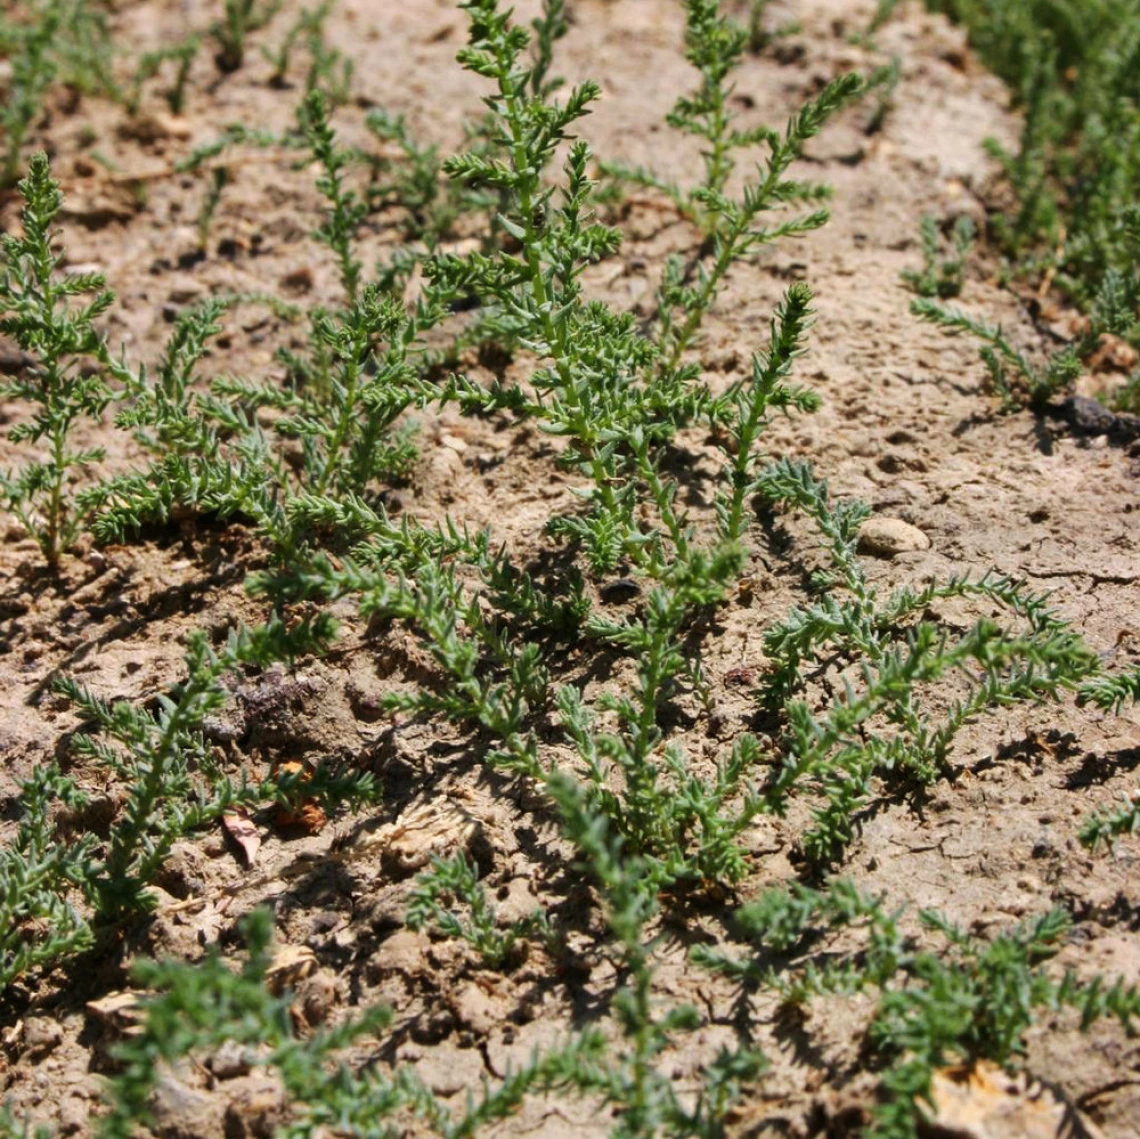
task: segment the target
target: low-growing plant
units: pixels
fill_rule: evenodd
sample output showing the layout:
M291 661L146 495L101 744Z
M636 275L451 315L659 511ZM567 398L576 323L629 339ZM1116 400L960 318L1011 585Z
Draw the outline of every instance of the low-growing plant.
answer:
M738 128L731 108L729 76L739 64L748 42L748 34L721 14L717 0L686 0L686 57L702 76L699 90L678 100L666 120L673 128L701 139L704 177L691 189L663 180L647 170L604 161L601 168L610 178L662 192L703 234L701 251L687 266L678 256L668 260L659 292L658 329L659 369L665 377L676 370L715 301L731 268L764 245L809 232L825 224L831 215L817 205L830 195L829 187L785 177L806 144L840 108L863 93L864 83L855 73L841 76L798 110L782 134L767 126ZM737 161L735 154L765 145L770 154L736 200L725 192ZM788 220L767 226L764 216L790 206L817 207Z
M175 841L238 806L270 801L288 805L294 801L300 784L294 772L262 780L240 770L235 777L205 735L206 722L230 699L223 678L244 663L261 665L290 657L298 647L327 643L333 629L328 618L287 626L279 620L233 635L221 651L212 650L201 633L190 638L186 659L187 677L169 694L158 695L152 708L124 700L108 702L66 676L53 686L85 717L87 729L71 737L71 752L120 785L125 796L102 841L88 831L75 837L69 828L68 815L81 817L89 798L75 778L63 775L57 763L40 768L22 785L20 826L15 842L0 853L0 990L33 969L49 967L94 943L96 937L155 905L149 888L163 868ZM304 795L326 805L368 802L376 796L372 775L324 766L304 780Z
M561 0L548 0L530 33L494 0L466 0L470 39L459 60L488 83L487 111L465 152L443 160L388 115L375 121L400 153L398 173L375 163L372 193L352 185L353 151L338 144L321 91L309 92L297 131L282 136L235 127L190 160L201 164L236 142L267 140L309 153L326 210L316 238L333 254L343 290L338 304L313 312L308 347L284 355L286 382L197 374L229 300L217 296L180 315L154 371L118 369L125 401L116 422L150 452L151 462L90 492L94 532L103 541L191 512L253 521L269 557L250 587L287 615L217 655L195 640L187 683L157 707L102 702L68 680L61 687L102 729L77 741L80 753L130 784L106 840L53 841L52 799L82 807L80 785L49 768L26 788L28 830L0 860L0 883L19 882L13 925L49 931L47 939L0 940L14 975L49 965L150 904L147 889L175 837L233 803L296 796L298 786L236 777L205 744L202 717L225 698L225 670L327 649L333 629L320 607L352 600L382 653L393 622L419 640L435 672L388 691L382 711L456 725L483 763L527 784L595 885L621 982L610 1008L616 1039L590 1030L543 1054L452 1113L406 1069L354 1068L338 1053L380 1020L296 1038L284 999L265 991L269 919L254 919L251 962L237 977L221 965L144 967L140 980L158 991L140 1033L123 1044L107 1134L125 1137L142 1122L160 1070L231 1038L277 1073L291 1106L288 1134L387 1133L410 1123L457 1139L513 1112L528 1094L576 1092L611 1110L616 1136L719 1136L731 1101L763 1064L749 1047L729 1049L704 1069L696 1097L683 1095L668 1074L667 1056L701 1017L664 1001L654 986L659 905L739 884L752 866L746 834L760 814L784 814L794 796L809 796L815 812L800 849L818 867L842 856L881 785L907 790L952 773L955 733L994 707L1055 698L1071 689L1102 705L1127 698L1131 679L1105 676L1095 656L1037 595L1004 578L956 579L880 596L857 558L864 505L835 500L806 464L764 454L771 417L813 411L820 399L791 380L812 326L810 289L789 287L746 374L713 389L692 351L730 273L763 245L822 226L826 188L791 177L803 144L866 85L842 76L802 105L783 132L735 121L730 91L749 37L710 0L685 0L687 54L701 78L668 119L704 147L701 181L685 188L636 170L614 175L664 194L694 229L693 253L668 263L652 318L641 322L585 289L587 268L618 251L621 234L597 220L591 149L577 134L600 90L589 82L560 94L551 56L567 22ZM875 1032L886 1071L882 1131L909 1136L932 1066L956 1055L1010 1057L1039 1004L1135 1016L1135 992L1051 981L1037 966L1061 935L1057 919L985 944L931 919L949 948L940 956L913 948L881 905L838 887L761 902L785 962L707 960L800 1000L845 986L883 991ZM454 406L463 414L529 421L548 437L574 497L528 537L528 562L492 529L472 534L458 519L389 518L380 491L412 462L400 419L415 408ZM706 764L690 755L683 736L713 718L704 651L716 618L758 553L757 507L804 510L822 536L829 565L812 576L810 601L767 630L756 712L769 727L764 738L741 732ZM498 926L473 866L464 858L437 861L415 886L409 919L467 939L489 964L509 964L515 939L535 931ZM418 260L424 277L414 305L367 276L355 239L369 209L398 205L415 187L419 248L379 270L380 281L401 286ZM819 966L801 955L813 925L865 923L871 943L863 956ZM522 366L485 382L440 365L457 365L464 336L505 346ZM494 235L464 254L442 246L455 210L493 209ZM975 599L992 612L964 632L947 630L930 610L948 598ZM767 153L738 194L728 192L735 165L753 145ZM326 781L335 799L370 791L352 772ZM456 332L451 351L426 345ZM438 193L441 171L459 189ZM710 481L695 494L691 468ZM791 202L801 214L770 217Z
M1115 810L1106 809L1095 813L1087 819L1080 829L1079 836L1082 845L1091 850L1095 850L1101 845L1111 849L1120 837L1140 832L1140 789L1122 794L1123 803Z
M210 34L217 46L215 61L220 71L230 73L239 69L244 61L248 35L267 25L282 7L283 0L264 0L260 3L256 0L224 0L223 18L211 27Z
M903 588L883 600L869 584L856 553L859 528L870 512L861 502L831 505L826 484L816 480L805 463L782 460L761 473L760 490L769 500L805 511L814 521L828 549L831 568L817 575L818 600L808 608L796 608L764 634L770 669L760 688L762 707L780 711L786 725L782 762L766 790L768 809L782 812L789 789L812 789L825 800L815 813L815 825L798 838L803 852L814 862L828 862L851 841L859 811L867 805L874 775L927 784L949 773L949 751L960 728L992 708L1019 701L1055 698L1100 671L1099 661L1082 640L1047 608L1043 599L1005 577L955 578L917 590ZM1024 628L1018 633L991 619L981 619L964 635L952 637L936 623L921 617L935 601L953 597L976 597L998 605ZM852 664L840 677L844 692L818 715L804 697L812 673L836 655ZM956 677L961 693L946 700L946 683Z
M921 224L924 267L922 271L904 270L900 276L922 297L953 298L961 293L966 266L976 235L975 225L969 215L961 215L956 219L950 234L950 248L948 254L943 254L943 242L936 219L930 215L925 215Z
M122 372L95 323L115 299L99 273L60 274L63 255L52 248L56 235L53 226L63 201L58 184L51 177L47 157L41 153L33 156L28 175L20 182L22 235L6 234L0 237L3 265L0 281L0 331L12 338L34 361L24 372L0 385L0 394L28 402L33 415L9 430L9 438L18 443L46 442L47 453L0 477L0 487L7 505L38 543L47 563L54 567L81 532L91 513L73 491L76 474L103 457L102 448L76 448L74 430L83 420L98 422L114 394L104 375ZM94 293L88 303L78 303L77 298Z
M24 144L41 115L49 92L58 84L67 84L84 93L119 94L112 72L112 48L104 14L86 0L31 0L9 14L0 14L0 57L11 59L12 73L4 99L0 101L0 128L4 137L3 161L0 165L0 189L15 184L19 178Z
M1024 1050L1025 1034L1039 1014L1067 1007L1079 1013L1082 1031L1105 1015L1116 1017L1130 1033L1140 1014L1140 989L1121 978L1110 982L1099 976L1083 982L1070 970L1057 980L1044 966L1059 950L1071 923L1066 912L1057 909L988 940L969 935L932 910L918 915L924 931L938 936L938 947L922 948L903 931L901 910L888 910L881 900L860 893L850 882L839 880L818 891L799 885L771 890L736 912L738 934L756 947L752 957L739 958L724 951L701 947L693 953L697 962L745 982L750 988L774 988L788 1005L803 1006L819 995L877 991L879 999L868 1029L869 1058L881 1065L882 1102L874 1108L868 1134L883 1139L914 1139L932 1103L932 1082L936 1071L953 1063L973 1064L983 1059L1009 1067ZM861 946L830 949L824 940L832 932L860 934Z
M99 1125L103 1139L129 1139L150 1118L150 1098L162 1074L228 1041L245 1046L250 1064L277 1073L290 1114L289 1134L308 1139L325 1133L329 1127L360 1134L391 1134L414 1121L442 1139L468 1139L482 1127L515 1114L527 1096L566 1091L585 1081L599 1082L604 1040L599 1031L588 1031L510 1071L496 1086L486 1086L457 1112L442 1103L408 1066L388 1075L371 1063L359 1068L342 1055L356 1040L380 1034L392 1019L389 1009L375 1008L340 1025L299 1037L290 1014L291 993L272 994L266 980L273 920L265 910L257 910L243 924L249 957L235 974L212 952L202 964L139 962L135 980L156 994L144 1001L141 1029L116 1048L121 1072L111 1080L111 1112Z
M163 93L171 112L175 114L182 114L185 106L186 87L192 67L201 46L201 37L194 33L171 45L144 53L139 58L126 106L131 113L138 113L144 85L159 74L164 64L171 61L175 64L172 83Z
M1091 296L1089 314L1082 329L1069 344L1053 352L1039 363L1012 345L1001 328L982 321L957 308L944 305L924 294L911 303L911 312L952 332L968 332L982 342L980 353L987 370L989 389L1000 398L1004 410L1011 410L1026 404L1039 411L1055 396L1064 392L1083 371L1084 362L1100 348L1106 335L1134 341L1140 338L1140 270L1136 258L1140 256L1140 206L1134 205L1122 213L1122 242L1136 254L1125 271L1107 268Z
M647 335L625 316L582 297L580 277L585 265L616 248L617 234L589 219L588 150L580 140L571 144L558 190L542 177L557 147L596 93L586 84L560 106L536 95L521 63L527 39L490 0L467 4L473 35L462 61L497 86L489 104L504 140L518 140L499 162L471 153L444 162L453 177L495 185L507 198L501 221L520 251L434 256L424 266L433 289L478 296L487 322L540 357L531 385L481 387L455 375L435 393L469 411L504 409L567 441L560 462L580 479L584 507L551 518L546 530L576 553L576 575L552 586L533 581L511 596L528 574L486 543L452 532L445 541L413 539L415 528L321 506L324 518L349 517L365 539L350 556L296 563L256 583L280 602L358 597L364 616L405 621L422 639L441 673L438 688L391 695L388 707L419 715L444 715L492 736L487 762L543 782L555 764L538 728L551 720L572 748L590 805L605 816L659 887L741 879L748 865L738 840L760 812L783 813L791 790L819 793L823 800L802 849L816 863L831 860L850 842L879 775L925 783L948 773L951 742L962 726L994 706L1056 696L1099 670L1094 655L1033 595L1006 579L958 580L879 600L855 557L857 532L868 513L859 503L834 505L805 464L760 462L760 438L772 412L814 409L817 396L787 382L810 325L810 292L792 287L772 320L768 349L755 357L751 375L714 398L682 356L731 265L762 240L804 228L805 220L766 230L749 228L759 206L801 197L802 186L780 180L797 147L855 87L840 81L796 117L785 137L757 131L776 153L758 191L746 186L743 207L728 201L722 189L739 136L716 116L731 65L742 49L740 34L701 3L689 3L689 50L702 73L701 95L683 105L682 124L721 144L707 155L706 184L691 200L710 209L711 261L678 328L666 284L661 317ZM712 776L698 776L660 721L678 699L701 699L704 683L695 628L724 598L743 567L756 496L808 511L826 539L833 565L818 606L794 612L765 638L772 672L762 689L763 704L786 725L781 751L772 756L750 735L739 736ZM714 426L721 467L713 517L698 519L680 508L679 483L663 466L678 431L699 420ZM627 690L608 691L591 707L576 684L553 685L546 651L572 635L598 652L628 656L634 676ZM986 619L957 639L920 616L932 602L957 595L1000 603L1023 628L1020 632ZM639 605L624 618L588 607L577 582L632 572ZM838 652L848 664L845 695L815 716L805 698L815 668ZM938 686L953 693L941 719L919 695ZM776 765L767 787L755 788L751 776L762 760ZM890 734L869 731L882 720L896 727Z
M551 932L545 913L539 910L502 928L480 881L478 868L463 852L451 858L434 858L431 867L419 876L409 898L406 921L410 929L418 930L430 927L443 935L458 938L468 943L490 969L508 969L516 961L520 944L533 936L550 938ZM466 918L448 905L449 901L464 908Z
M1022 270L1054 281L1084 305L1091 303L1107 271L1129 272L1132 257L1123 238L1125 210L1133 206L1140 162L1140 84L1138 80L1136 28L1140 22L1140 6L1133 0L927 0L927 8L942 11L964 25L981 59L1010 86L1024 113L1019 149L1012 154L993 141L988 147L1001 163L1017 200L1017 208L992 217L1000 241Z

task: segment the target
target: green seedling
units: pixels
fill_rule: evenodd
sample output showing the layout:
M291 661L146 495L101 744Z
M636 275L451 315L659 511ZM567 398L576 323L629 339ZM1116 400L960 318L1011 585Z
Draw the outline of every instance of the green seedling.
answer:
M0 188L14 185L20 176L24 143L42 113L46 97L57 84L66 84L83 93L101 93L116 97L120 94L114 80L111 63L113 52L104 14L90 5L89 0L33 0L23 10L22 18L0 14L0 54L12 60L12 76L5 99L0 104L0 125L4 138L3 160L0 166Z
M211 27L210 34L217 46L215 61L220 71L227 74L238 70L244 63L247 36L268 24L281 8L284 0L266 0L259 4L257 0L225 0L222 20Z
M1071 922L1059 909L987 940L969 935L932 910L919 914L923 930L939 940L937 947L920 948L902 932L903 911L886 909L881 901L862 894L850 883L839 879L820 892L801 886L771 890L736 913L738 933L756 947L753 957L740 959L719 950L700 949L693 954L700 963L741 980L751 988L773 987L788 1005L802 1007L823 994L877 993L877 1005L867 1038L881 1066L882 1101L874 1110L869 1134L877 1139L914 1139L929 1113L933 1074L951 1064L987 1060L1010 1067L1024 1050L1026 1034L1038 1015L1065 1007L1077 1011L1083 1031L1105 1015L1117 1018L1129 1032L1140 1015L1140 990L1123 979L1079 981L1071 971L1056 979L1045 966L1061 947ZM853 932L860 936L860 948L829 951L833 936Z
M925 296L912 301L911 312L952 332L968 332L984 343L979 352L987 370L990 390L1001 398L1003 410L1012 410L1025 404L1039 411L1054 397L1065 392L1083 370L1083 362L1099 348L1106 334L1135 342L1140 339L1140 273L1134 260L1124 272L1111 267L1105 271L1092 296L1089 315L1083 331L1070 343L1050 354L1039 364L1011 344L1000 327L989 325L952 306L943 305ZM1124 240L1128 248L1140 254L1140 206L1132 205L1123 212Z
M957 218L951 231L949 255L943 256L943 244L937 221L931 215L925 215L921 225L924 266L922 272L904 270L901 275L903 280L922 297L948 299L961 294L966 266L976 235L975 223L965 214Z
M816 480L805 464L784 460L770 466L760 477L760 490L769 500L802 509L812 517L829 551L831 568L818 576L819 599L812 607L794 610L764 634L770 669L761 689L762 705L781 712L787 725L783 762L766 789L768 809L782 814L788 789L808 783L825 799L816 810L814 825L800 836L800 847L811 861L827 863L843 850L853 837L859 810L867 803L875 775L927 783L949 774L949 751L960 729L990 709L1014 702L1056 698L1100 671L1096 655L1033 594L1017 583L1003 577L955 578L917 590L903 588L884 600L870 584L856 554L859 526L870 514L860 502L830 504L826 484ZM921 617L935 599L952 597L973 597L994 603L1023 628L1019 632L986 618L958 638ZM844 692L819 715L802 696L811 670L837 651L854 666L843 677ZM968 694L954 699L937 698L940 714L923 700L956 677ZM873 721L892 725L890 733L872 730Z
M7 505L36 540L47 563L54 567L79 535L90 513L72 491L77 475L104 456L101 448L77 448L73 442L74 429L84 421L98 421L114 395L103 375L124 375L94 324L115 301L102 274L60 274L63 255L53 250L54 222L64 200L44 154L36 154L19 187L24 203L21 215L22 235L5 234L0 239L4 267L0 281L0 331L14 339L33 361L22 373L0 385L2 395L27 403L32 415L9 430L9 438L18 443L46 444L46 454L0 477L0 490ZM93 294L86 304L77 298Z
M201 634L191 638L186 659L187 679L149 708L126 701L107 702L66 676L53 686L83 714L88 729L72 737L71 751L123 786L124 798L102 842L84 830L77 838L53 807L81 815L89 796L54 763L39 769L22 787L20 825L15 842L0 853L0 990L32 970L48 968L86 948L133 917L152 910L156 901L149 889L178 840L239 805L252 805L268 800L287 805L294 801L300 785L294 775L263 781L229 773L205 735L205 724L230 698L223 679L241 664L267 665L328 642L333 629L326 617L289 626L279 620L232 636L220 652L212 651ZM372 801L376 792L370 775L324 768L304 782L304 794L330 806Z
M208 249L210 232L225 189L230 180L228 167L216 166L209 171L209 178L195 225L199 252L206 253Z
M479 880L478 868L462 853L450 859L434 858L430 869L419 876L410 895L406 920L410 929L418 930L430 927L440 934L458 938L468 943L488 968L505 971L516 961L521 943L532 937L550 937L551 933L545 914L540 911L502 928ZM448 898L466 911L466 918L447 906Z
M1134 204L1134 190L1140 170L1140 81L1135 63L1135 30L1140 20L1140 5L1134 0L927 0L927 8L944 12L967 27L971 44L985 63L1009 84L1024 113L1019 149L1012 153L993 142L988 147L1001 163L1018 202L1017 209L995 219L999 239L1021 272L1053 280L1085 306L1091 303L1107 270L1128 273L1132 260L1122 237L1123 214Z
M604 1039L598 1031L587 1032L563 1046L535 1056L495 1085L486 1085L456 1111L440 1101L410 1068L402 1067L389 1075L376 1064L358 1065L347 1053L354 1043L379 1036L393 1019L389 1010L378 1007L352 1020L302 1037L295 1032L289 1010L293 994L272 995L267 984L272 918L260 909L242 923L249 955L235 974L212 952L201 965L140 962L135 981L156 994L147 1000L141 1030L118 1046L119 1071L111 1082L111 1112L100 1124L101 1139L131 1139L139 1123L151 1121L151 1097L163 1072L194 1060L227 1042L242 1045L251 1065L277 1074L290 1115L289 1134L310 1139L325 1133L330 1127L356 1134L392 1135L413 1124L442 1139L468 1139L482 1128L513 1116L528 1096L567 1092L578 1083L601 1080Z
M324 33L324 25L334 6L335 0L325 0L314 9L303 8L277 48L272 51L263 47L261 52L274 68L270 81L273 86L285 87L293 55L299 43L303 43L309 57L309 68L305 82L306 92L320 90L332 108L348 102L354 66L353 61L327 43Z
M1110 849L1115 845L1117 839L1123 836L1140 832L1140 789L1123 795L1123 804L1115 810L1107 810L1095 813L1081 827L1079 837L1082 845L1091 850L1096 850L1101 844Z
M175 64L172 84L164 91L164 97L172 113L180 115L184 112L186 87L192 67L201 46L201 38L196 35L191 35L173 45L143 54L139 59L130 94L127 101L127 107L131 114L137 113L141 102L143 86L150 80L157 76L165 63L171 62Z

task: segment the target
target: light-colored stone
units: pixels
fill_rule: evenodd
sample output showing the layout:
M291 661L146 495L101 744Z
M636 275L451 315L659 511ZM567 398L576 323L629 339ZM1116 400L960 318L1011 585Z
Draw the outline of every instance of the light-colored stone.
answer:
M959 1139L1052 1139L1063 1134L1079 1134L1100 1137L1101 1133L1090 1120L1063 1102L1048 1088L1033 1084L1025 1075L1010 1076L995 1064L982 1060L972 1068L945 1069L934 1074L930 1088L935 1114L929 1128L931 1134Z
M860 552L880 557L891 558L901 553L926 550L931 546L930 538L918 528L897 518L883 517L873 517L864 522L859 531L858 548Z

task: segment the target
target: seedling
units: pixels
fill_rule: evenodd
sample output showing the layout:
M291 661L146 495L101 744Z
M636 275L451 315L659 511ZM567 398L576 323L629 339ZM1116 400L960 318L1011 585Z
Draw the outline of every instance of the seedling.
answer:
M197 240L199 252L205 254L209 247L209 237L215 216L220 205L223 193L230 180L228 167L216 166L210 170L209 177L196 223Z
M127 102L128 109L132 114L137 112L141 102L142 90L145 83L159 74L164 63L172 61L175 65L172 84L163 94L172 113L182 114L185 104L185 90L193 64L201 45L201 38L196 35L192 35L171 46L145 53L139 58L131 92Z
M1123 803L1119 808L1095 813L1082 825L1079 836L1081 844L1093 851L1102 844L1107 848L1112 848L1119 837L1140 832L1140 789L1123 795Z
M306 93L319 89L333 108L348 102L350 85L354 67L353 61L327 43L324 33L324 25L333 8L335 0L324 0L314 9L303 8L294 23L290 26L278 48L272 51L263 47L261 52L274 68L270 81L274 86L285 86L293 54L299 42L303 42L309 56L310 64L305 83Z
M53 686L82 712L90 729L72 737L72 752L122 783L126 796L102 843L85 830L77 838L51 810L57 803L80 815L89 800L76 780L63 775L56 763L40 768L22 785L20 827L15 842L0 853L0 990L33 969L51 967L155 904L150 888L177 840L237 806L269 801L289 804L299 790L297 778L251 779L245 771L232 776L205 737L204 725L230 698L222 679L241 664L289 659L302 644L308 652L331 637L331 623L324 618L288 627L280 619L231 637L221 651L211 650L202 634L191 638L186 657L187 677L172 693L159 695L154 708L123 701L107 702L67 676ZM305 794L329 805L369 802L376 796L372 776L323 767L305 782Z
M28 175L18 185L23 198L22 235L6 234L0 238L4 261L0 285L0 329L36 360L33 366L0 386L2 395L24 401L33 409L31 417L11 428L8 435L14 442L35 444L46 440L47 456L29 461L16 472L0 475L0 489L8 506L36 540L48 565L55 567L81 531L90 514L72 493L76 475L103 457L102 448L77 449L71 440L75 426L85 420L98 421L114 395L102 373L123 374L94 323L115 301L101 273L59 274L63 255L53 250L53 224L64 200L44 154L32 157ZM95 294L87 304L79 304L75 298Z
M43 108L44 100L57 82L66 82L84 93L97 92L118 95L111 68L112 51L104 17L89 6L87 0L33 0L27 7L23 21L0 14L0 53L11 60L12 76L6 97L0 105L0 125L4 138L3 162L0 166L0 189L17 183L21 167L23 147Z
M210 33L217 45L215 61L220 71L230 73L239 69L244 62L247 36L265 26L281 8L283 0L266 0L259 4L257 0L225 0L223 18L211 28Z
M789 1005L803 1006L819 995L878 991L878 1002L868 1037L882 1066L883 1102L875 1108L869 1134L879 1139L914 1139L930 1107L934 1071L953 1063L974 1064L979 1058L1010 1066L1024 1049L1025 1036L1037 1014L1067 1007L1079 1012L1082 1031L1104 1016L1115 1016L1129 1031L1140 1014L1140 989L1122 979L1079 981L1071 971L1057 981L1043 966L1057 953L1069 928L1069 917L1058 909L987 941L965 933L932 910L919 914L924 931L939 938L938 948L920 949L902 932L902 911L886 909L881 901L862 894L850 883L839 879L820 892L801 886L770 891L737 912L737 930L757 948L752 958L739 959L721 951L701 949L693 954L700 963L740 979L751 987L774 987ZM829 932L858 931L862 948L831 952L819 940Z
M966 266L976 235L974 223L968 215L960 215L956 220L951 231L949 256L942 256L943 244L937 221L929 214L922 219L922 242L924 261L923 271L904 270L900 276L922 297L952 298L958 296L962 289Z
M479 879L478 869L464 853L449 859L434 858L430 869L419 876L410 896L406 920L409 928L418 930L429 926L443 935L460 938L469 944L489 969L509 969L516 957L520 943L533 936L550 936L551 932L545 914L540 911L511 923L507 928L500 928L495 912ZM448 898L466 910L466 918L446 906Z

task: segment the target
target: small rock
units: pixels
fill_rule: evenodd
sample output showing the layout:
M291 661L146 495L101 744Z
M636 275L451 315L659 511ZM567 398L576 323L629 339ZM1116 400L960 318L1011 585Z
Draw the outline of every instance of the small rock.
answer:
M282 287L292 292L299 293L306 293L312 290L314 283L313 271L307 266L303 266L288 272L282 276L281 281Z
M118 132L121 137L135 139L145 144L168 139L188 139L191 135L192 131L189 123L182 117L159 111L150 111L135 115L120 126Z
M430 1050L416 1068L417 1074L432 1091L441 1096L449 1096L478 1086L487 1074L480 1051L476 1049L462 1049L446 1045Z
M270 992L279 995L286 989L296 989L300 982L314 973L317 968L317 958L312 949L305 945L297 946L285 945L278 948L266 973L266 986Z
M206 1063L212 1074L219 1080L225 1081L248 1075L251 1070L253 1057L249 1049L237 1041L227 1040L207 1059Z
M159 1078L151 1103L155 1134L162 1139L212 1139L224 1133L222 1101L204 1091L190 1086L167 1072Z
M279 1079L268 1073L259 1072L234 1081L226 1086L231 1098L225 1112L224 1136L228 1139L271 1139L284 1119L286 1111L285 1095Z
M81 1133L87 1129L92 1117L92 1104L87 1099L77 1096L70 1096L64 1100L60 1109L59 1118L60 1134L64 1136Z
M63 1034L60 1025L47 1017L30 1017L24 1022L23 1041L26 1058L41 1058L53 1050L61 1043Z
M931 547L930 538L916 527L896 518L876 517L867 520L861 527L859 533L858 548L861 553L887 558L892 558L900 553L925 550Z
M327 1021L337 1001L338 993L335 977L329 970L320 970L303 981L297 991L297 999L292 1007L310 1029Z
M933 1137L940 1139L1049 1139L1062 1134L1100 1135L1099 1130L1083 1115L1048 1088L1032 1084L1025 1074L1010 1076L995 1064L981 1059L974 1067L945 1069L935 1073L931 1082L933 1117L925 1129Z

